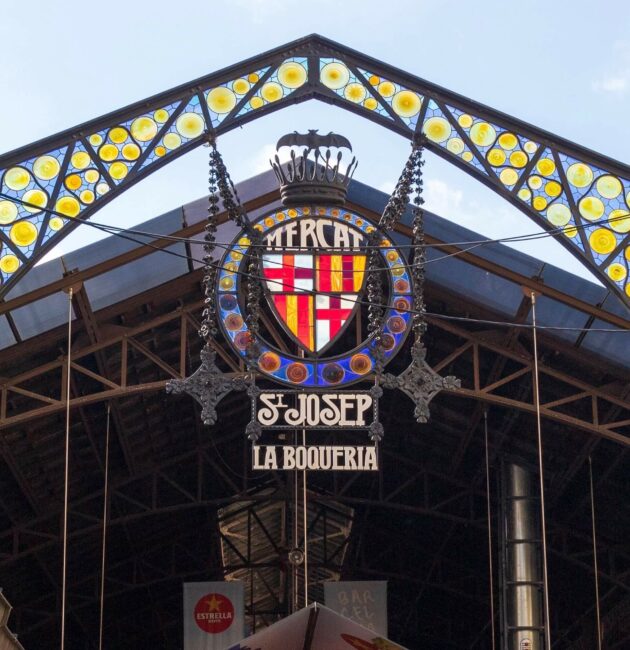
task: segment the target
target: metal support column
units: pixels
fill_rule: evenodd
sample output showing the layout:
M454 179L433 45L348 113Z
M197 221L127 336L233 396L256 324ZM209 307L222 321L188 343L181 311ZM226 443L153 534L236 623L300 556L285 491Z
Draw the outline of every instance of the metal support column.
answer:
M539 499L536 488L536 477L534 473L522 465L503 460L501 468L501 516L500 539L501 617L501 650L545 650L543 615L543 589Z

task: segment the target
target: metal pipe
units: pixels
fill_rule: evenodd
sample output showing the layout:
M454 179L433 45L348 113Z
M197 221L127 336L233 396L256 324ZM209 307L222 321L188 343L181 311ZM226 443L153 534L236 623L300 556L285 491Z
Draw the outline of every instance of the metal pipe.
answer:
M501 477L502 524L503 532L501 543L503 596L502 601L502 644L504 650L542 650L546 648L544 636L542 561L539 518L538 513L538 496L535 489L535 476L524 467L515 463L503 463Z

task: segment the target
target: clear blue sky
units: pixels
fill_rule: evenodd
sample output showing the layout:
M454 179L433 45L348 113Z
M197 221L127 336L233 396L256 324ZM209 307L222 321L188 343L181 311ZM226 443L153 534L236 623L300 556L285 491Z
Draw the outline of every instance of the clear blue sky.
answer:
M0 23L0 149L5 152L315 31L420 76L620 160L628 163L630 139L630 3L614 0L600 2L524 0L517 2L494 1L350 0L236 0L217 3L211 0L74 2L33 0L23 3L4 3ZM310 101L256 121L223 137L219 145L234 178L239 180L267 168L267 160L277 137L288 131L312 128L342 132L350 138L361 162L355 177L378 188L391 188L408 154L408 144L401 138L345 111ZM533 232L537 228L521 213L457 169L429 154L425 169L427 208L490 237ZM97 220L130 227L206 193L207 151L202 148L167 166L99 212ZM579 263L555 242L522 244L524 251L583 275ZM99 238L99 232L84 225L57 247L55 256Z

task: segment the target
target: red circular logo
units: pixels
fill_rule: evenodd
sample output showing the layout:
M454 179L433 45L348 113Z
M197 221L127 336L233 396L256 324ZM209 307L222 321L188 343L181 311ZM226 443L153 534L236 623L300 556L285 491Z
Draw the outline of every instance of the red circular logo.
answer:
M211 634L221 633L227 630L232 624L234 620L234 608L232 603L225 595L214 593L209 593L201 598L197 603L194 610L194 619L199 628L205 632Z

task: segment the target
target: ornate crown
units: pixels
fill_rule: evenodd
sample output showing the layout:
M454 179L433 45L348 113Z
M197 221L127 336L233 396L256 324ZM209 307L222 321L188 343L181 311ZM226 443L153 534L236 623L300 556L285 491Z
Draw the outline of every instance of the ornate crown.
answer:
M341 204L345 202L348 185L358 164L354 156L344 172L340 170L343 154L339 150L335 156L331 151L332 148L353 150L347 138L333 133L322 135L311 129L307 134L294 133L285 135L278 140L276 147L276 153L283 147L291 147L290 160L282 164L277 153L270 163L281 185L281 198L284 206L316 202Z

